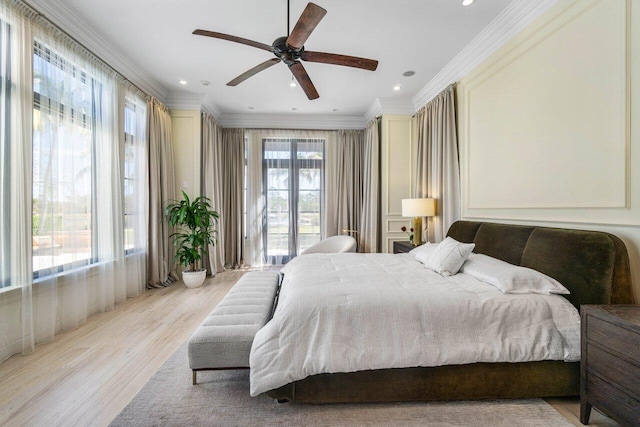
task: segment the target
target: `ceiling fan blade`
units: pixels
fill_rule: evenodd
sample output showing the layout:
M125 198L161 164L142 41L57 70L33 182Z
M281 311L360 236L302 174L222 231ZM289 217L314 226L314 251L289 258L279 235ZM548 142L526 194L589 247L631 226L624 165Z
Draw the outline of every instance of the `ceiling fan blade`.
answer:
M210 31L198 29L192 32L195 35L205 36L215 38L221 39L238 43L246 45L273 52L273 47L269 45L257 42L247 39L226 34Z
M326 15L327 11L321 7L313 3L308 3L302 14L298 20L290 35L288 37L286 43L288 46L296 50L301 49L311 33L322 19Z
M254 75L280 62L280 59L276 58L272 58L254 67L227 83L227 86L236 86Z
M364 58L329 53L308 51L303 51L301 54L301 59L311 62L324 63L357 68L373 71L377 70L378 61Z
M319 95L315 87L311 81L303 65L299 62L295 62L289 66L291 71L307 96L309 100L313 100L319 98Z

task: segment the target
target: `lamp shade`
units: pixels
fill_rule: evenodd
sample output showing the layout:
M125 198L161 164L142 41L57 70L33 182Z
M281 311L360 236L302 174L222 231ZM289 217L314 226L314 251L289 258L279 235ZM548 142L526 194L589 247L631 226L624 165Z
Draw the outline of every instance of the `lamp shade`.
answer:
M436 200L431 198L416 198L412 199L402 199L402 217L419 217L434 216L436 212L435 208L435 204Z

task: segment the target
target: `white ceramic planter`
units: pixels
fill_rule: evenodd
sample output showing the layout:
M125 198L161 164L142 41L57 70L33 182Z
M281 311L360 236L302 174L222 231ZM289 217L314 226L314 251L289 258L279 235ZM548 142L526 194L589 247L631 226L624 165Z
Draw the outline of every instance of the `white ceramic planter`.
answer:
M203 283L206 277L206 270L202 270L194 271L183 271L182 274L183 281L188 288L196 288L202 286Z

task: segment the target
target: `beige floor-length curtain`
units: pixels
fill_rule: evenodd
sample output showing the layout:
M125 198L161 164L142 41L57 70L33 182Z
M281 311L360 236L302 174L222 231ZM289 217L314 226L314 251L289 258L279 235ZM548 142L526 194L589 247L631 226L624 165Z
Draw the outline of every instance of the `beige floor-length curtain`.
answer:
M366 130L338 130L335 144L330 145L327 152L326 195L326 235L349 234L357 239L359 252L378 252L379 184L379 142L378 121L374 120L368 125Z
M437 215L428 219L428 240L432 242L442 241L450 225L460 218L460 185L459 162L456 120L455 92L454 85L450 85L416 114L418 147L417 152L416 197L427 197L436 199Z
M362 207L360 225L360 232L358 238L360 251L370 253L379 252L379 228L380 194L379 190L380 180L380 159L379 152L380 148L379 135L380 117L371 121L367 126L365 130L364 141L364 151L362 199Z
M327 157L327 173L330 179L326 188L327 218L327 224L326 235L351 234L350 229L357 232L352 234L358 239L360 231L360 226L362 206L364 150L364 130L339 130L337 134L335 147Z
M206 112L202 112L202 181L201 186L203 196L210 198L212 209L219 213L222 209L223 205L223 168L218 166L222 155L222 129L218 122L210 115ZM222 229L224 222L224 218L220 217L217 227L218 233L213 246L209 246L206 262L206 266L208 274L213 274L224 270L224 261L225 257L224 244L224 234L218 231Z
M158 101L154 99L150 99L147 106L148 116L149 162L149 204L148 287L159 287L166 286L176 280L173 257L174 251L170 239L171 230L164 215L164 208L171 200L175 199L175 183L172 144L172 134L171 119L168 109Z
M224 218L224 227L218 232L224 236L225 268L238 268L243 265L244 231L244 179L245 157L245 144L244 129L222 129L223 159L223 205L220 213Z
M240 268L244 262L244 180L245 156L244 129L222 129L215 119L203 111L202 116L203 194L211 200L212 208L220 214L217 230L216 244L209 248L208 264L207 268L212 272L220 272L227 268Z

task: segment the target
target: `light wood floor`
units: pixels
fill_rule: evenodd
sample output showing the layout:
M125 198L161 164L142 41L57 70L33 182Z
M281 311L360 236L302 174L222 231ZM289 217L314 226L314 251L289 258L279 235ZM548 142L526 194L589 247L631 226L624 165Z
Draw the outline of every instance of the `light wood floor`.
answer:
M0 365L0 426L26 425L31 426L105 426L109 424L167 359L189 336L244 272L232 271L219 274L206 282L202 288L188 290L180 282L164 289L151 290L116 307L112 312L99 314L90 318L87 323L76 330L58 335L53 342L39 346L33 354L26 356L15 356ZM579 399L548 399L549 403L572 423L579 426ZM616 426L615 422L593 411L591 426Z

